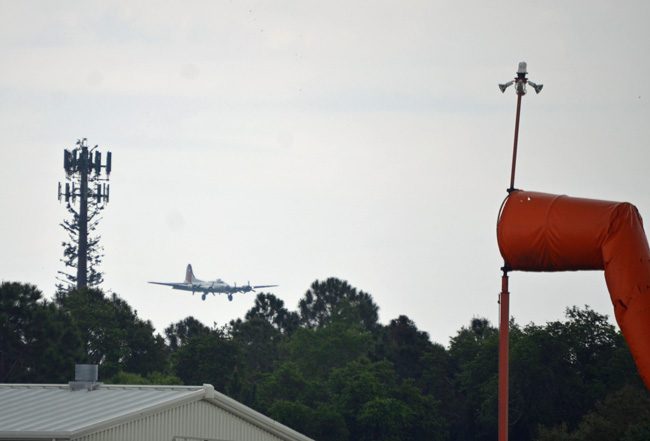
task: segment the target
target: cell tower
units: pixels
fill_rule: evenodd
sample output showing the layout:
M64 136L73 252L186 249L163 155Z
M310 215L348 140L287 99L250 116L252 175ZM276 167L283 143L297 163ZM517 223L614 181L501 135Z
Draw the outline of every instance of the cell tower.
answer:
M66 182L64 187L59 181L58 186L58 198L60 203L63 199L70 206L75 204L79 197L79 207L75 214L75 221L78 232L77 265L77 271L76 284L77 288L85 288L88 284L88 204L89 198L94 198L94 202L99 206L109 202L110 186L107 182L110 176L112 164L112 152L106 152L106 162L102 164L102 155L97 145L90 149L87 145L87 139L85 138L76 141L76 147L70 150L64 149L64 167L66 174ZM95 184L94 188L89 188L89 179ZM102 177L102 169L104 169L104 173Z

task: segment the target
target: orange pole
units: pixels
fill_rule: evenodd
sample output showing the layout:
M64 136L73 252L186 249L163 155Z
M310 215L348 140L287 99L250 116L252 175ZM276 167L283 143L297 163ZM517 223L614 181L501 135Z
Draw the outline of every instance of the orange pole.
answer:
M498 401L498 441L508 441L509 380L509 299L507 267L504 262L502 281L502 289L499 300L500 308L499 353L499 378ZM507 191L510 193L514 191L516 165L521 104L521 100L524 93L518 90L517 95L517 101L513 149L510 186Z
M504 268L502 279L502 290L499 298L500 310L499 351L499 378L498 401L498 441L508 441L508 419L509 381L509 303L508 280L507 272Z

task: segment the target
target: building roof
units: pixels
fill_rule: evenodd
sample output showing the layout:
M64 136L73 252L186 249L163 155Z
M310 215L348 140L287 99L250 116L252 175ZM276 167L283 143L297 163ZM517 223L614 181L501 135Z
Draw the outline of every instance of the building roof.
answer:
M309 438L273 420L214 390L211 385L195 386L144 386L122 385L101 385L98 389L74 391L67 385L23 384L0 384L0 438L69 438L111 426L121 422L192 401L205 400L285 440L292 441L311 441Z

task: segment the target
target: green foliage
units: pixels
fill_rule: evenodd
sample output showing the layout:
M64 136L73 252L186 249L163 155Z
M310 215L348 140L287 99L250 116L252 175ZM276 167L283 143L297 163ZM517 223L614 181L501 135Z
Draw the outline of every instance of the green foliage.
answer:
M568 428L575 427L583 415L593 408L594 403L622 387L629 381L638 381L635 369L622 337L608 321L606 316L599 314L587 307L581 309L573 307L567 310L567 322L549 322L544 327L529 325L512 339L511 352L511 413L516 417L511 433L522 439L532 439L538 426L549 426L565 422Z
M327 405L322 405L314 409L299 402L290 401L279 399L274 402L269 408L268 415L272 418L302 433L307 434L320 441L347 441L350 437L342 417L336 410Z
M186 384L199 384L208 383L213 385L218 390L228 394L232 389L240 386L236 383L238 367L239 355L239 348L221 329L214 329L208 334L199 335L189 339L175 354L174 373Z
M180 378L174 375L164 373L155 371L150 373L146 376L146 380L153 385L182 385L183 383Z
M66 202L66 209L68 213L68 218L63 220L60 225L68 235L68 239L61 243L63 250L63 257L61 261L65 267L66 271L58 271L58 278L57 291L64 292L74 290L77 285L78 252L80 228L80 209L74 199ZM100 222L102 213L105 207L105 203L89 196L87 208L87 286L97 288L103 281L103 273L99 268L104 258L103 249L100 243L101 236L95 232ZM91 172L88 176L88 188L94 188L101 182L101 176ZM67 182L77 189L81 187L79 174L65 176Z
M304 433L315 433L314 421L316 417L316 412L309 407L299 402L290 401L279 399L268 408L269 417L281 422L299 432Z
M230 332L233 340L240 349L242 362L247 370L252 376L256 373L265 373L271 371L279 355L279 346L282 335L278 329L272 326L269 322L258 317L254 317L244 321L239 319L230 323Z
M407 379L401 383L396 390L394 395L403 403L407 406L410 415L409 424L405 428L406 439L416 441L448 441L450 436L449 429L449 417L443 412L443 408L452 403L442 401L429 394L422 394L416 384L414 379Z
M408 407L399 401L391 398L376 398L365 403L358 417L358 421L360 436L359 440L372 440L397 441L401 440L412 416Z
M320 441L347 441L350 435L344 419L340 412L331 404L320 404L315 410L314 425L312 435L314 438Z
M55 303L46 302L34 286L4 283L0 287L0 381L67 382L72 376L74 362L99 363L102 382L137 384L213 384L216 389L317 440L494 441L497 431L497 384L498 332L485 318L475 318L452 338L448 349L435 343L406 316L400 316L383 326L377 322L377 307L370 296L337 279L314 283L299 303L300 313L288 311L281 300L270 294L259 294L244 319L232 320L228 325L208 327L191 316L167 326L164 339L121 298L91 289L58 293ZM604 316L586 307L568 309L566 320L520 327L512 320L510 340L510 438L520 441L650 440L650 400L644 390L622 337Z
M314 377L325 377L334 368L343 366L348 363L368 354L373 346L372 336L367 332L355 326L349 326L341 322L336 322L323 327L312 329L302 328L295 332L288 341L286 347L288 355L300 368L306 375Z
M634 387L626 386L608 395L602 402L597 403L594 410L583 416L576 430L570 431L565 424L552 428L541 427L537 441L565 440L570 441L608 441L612 440L631 441L647 441L650 437L650 397L647 392Z
M147 377L137 374L121 371L110 378L104 380L105 383L110 384L126 384L149 385L180 385L182 384L181 380L177 377L170 375L163 374L159 372L154 372L146 376Z
M165 334L169 348L173 352L175 352L192 338L198 336L209 335L211 332L210 328L206 326L196 319L190 316L176 323L169 325L165 330Z
M126 302L114 294L107 298L101 290L91 289L83 289L58 293L56 299L57 306L70 318L77 331L81 335L83 355L79 362L98 364L102 376L110 377L122 371L145 375L165 368L167 363L166 347L162 337L154 334L154 328L150 322L141 320Z
M259 293L256 297L254 306L247 312L245 317L247 321L258 320L263 320L272 326L281 333L286 335L290 334L299 327L300 318L296 312L291 312L286 309L283 301L272 294L264 293Z
M471 320L470 327L463 327L456 336L451 339L450 352L452 370L452 379L458 397L456 402L451 404L458 410L452 422L452 438L460 440L491 440L497 430L497 376L498 354L498 333L487 320L476 318ZM513 326L513 335L517 328Z
M355 323L370 331L377 329L378 307L373 301L370 295L362 291L358 291L346 282L335 278L329 278L323 282L315 281L299 303L300 315L300 320L303 325L309 328L315 328L324 326L333 321L345 321L349 323Z
M302 371L294 362L286 361L279 365L272 373L265 376L260 383L258 395L258 402L262 408L270 408L275 401L282 400L292 402L299 402L306 404L313 405L320 393L321 388L319 384L306 378Z
M151 384L148 379L138 374L131 373L120 371L110 378L103 381L108 384L125 384L142 385L146 385Z
M75 359L81 357L79 332L72 326L69 317L57 309L54 305L43 300L42 294L35 286L16 283L3 282L0 286L0 382L66 382L73 371Z
M393 364L398 375L402 378L408 378L421 379L425 372L428 368L431 360L427 355L434 351L434 346L431 342L427 333L418 330L414 322L407 317L402 315L395 319L390 321L389 325L383 328L381 334L381 339L377 349L378 356L390 360ZM444 353L444 348L440 347Z

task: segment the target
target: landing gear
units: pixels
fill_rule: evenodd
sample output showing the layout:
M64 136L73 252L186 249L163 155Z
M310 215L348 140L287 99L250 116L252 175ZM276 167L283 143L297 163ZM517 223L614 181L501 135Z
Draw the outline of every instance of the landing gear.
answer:
M202 300L205 301L206 297L206 293L203 293L201 296Z
M232 294L228 294L228 300L231 301L233 300L233 298Z

